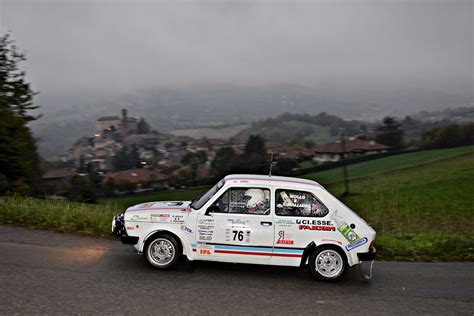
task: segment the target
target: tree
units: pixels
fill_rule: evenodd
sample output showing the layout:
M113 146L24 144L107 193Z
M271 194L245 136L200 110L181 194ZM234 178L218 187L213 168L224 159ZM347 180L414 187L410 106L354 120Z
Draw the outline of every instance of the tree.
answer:
M298 162L294 159L283 157L282 157L276 160L276 173L277 173L281 175L291 175L293 170L294 169L298 167Z
M91 185L92 185L95 192L101 192L102 190L102 178L100 174L95 170L94 169L91 163L90 162L87 166L87 169L88 179Z
M267 150L266 151L264 139L258 135L251 135L248 140L245 146L244 153L242 158L243 162L243 171L251 173L263 173L268 171L269 166Z
M94 185L90 181L89 177L76 175L77 176L72 177L70 181L64 185L62 189L66 191L68 199L72 201L92 203L96 202L96 197Z
M232 173L237 163L238 159L237 155L232 147L222 147L217 151L211 164L212 169L214 174L219 177L222 177Z
M25 73L20 67L21 62L26 60L25 55L17 50L13 40L10 37L10 33L0 37L0 151L0 174L4 174L11 188L15 191L22 193L28 193L36 190L40 175L39 158L37 151L36 143L28 126L28 123L39 118L34 116L30 115L30 111L39 108L33 104L33 98L35 94L26 80Z
M140 118L139 122L137 124L137 133L140 134L146 134L150 133L150 125L146 122L144 118Z
M207 154L205 151L199 150L201 151L193 152L187 152L183 157L181 160L182 164L187 165L192 164L190 163L197 162L198 164L202 164L206 163L207 159Z
M446 148L459 146L474 145L474 123L471 123L463 125L453 124L443 127L438 127L433 129L427 133L424 134L422 141L422 148Z
M88 168L85 162L85 158L84 155L81 154L79 161L79 166L77 170L80 173L85 173L87 172L87 168Z
M140 158L137 146L134 143L134 145L127 147L122 148L119 152L117 152L113 159L113 164L114 170L125 170L129 169L140 168L141 166L140 162Z
M376 131L375 141L381 144L388 146L392 148L399 148L403 146L403 132L400 128L400 124L392 117L385 117L382 125L377 126Z

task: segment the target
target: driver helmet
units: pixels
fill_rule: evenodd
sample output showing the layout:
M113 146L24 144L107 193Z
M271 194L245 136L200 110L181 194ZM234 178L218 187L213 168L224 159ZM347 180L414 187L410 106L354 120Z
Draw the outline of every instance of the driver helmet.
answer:
M249 189L244 193L244 197L247 201L247 206L249 209L258 207L258 206L262 205L265 201L265 195L262 189Z

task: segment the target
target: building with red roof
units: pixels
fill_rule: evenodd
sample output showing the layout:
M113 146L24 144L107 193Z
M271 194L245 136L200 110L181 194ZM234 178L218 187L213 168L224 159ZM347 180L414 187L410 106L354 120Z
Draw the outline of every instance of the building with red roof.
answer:
M349 140L345 142L345 148L343 148L343 144L339 141L315 146L314 151L314 160L320 163L331 162L337 161L341 159L343 155L347 158L364 155L374 154L386 152L390 149L389 147L372 141L368 141L356 138L355 139Z

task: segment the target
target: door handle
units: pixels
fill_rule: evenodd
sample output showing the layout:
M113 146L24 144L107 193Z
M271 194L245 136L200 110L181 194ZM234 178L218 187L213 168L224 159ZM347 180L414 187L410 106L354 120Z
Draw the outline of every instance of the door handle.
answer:
M259 223L263 226L272 226L272 222L262 221Z

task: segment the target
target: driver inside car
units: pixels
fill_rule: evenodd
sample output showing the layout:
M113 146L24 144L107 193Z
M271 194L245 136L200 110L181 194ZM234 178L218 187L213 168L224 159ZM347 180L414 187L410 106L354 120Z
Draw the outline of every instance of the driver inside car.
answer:
M244 194L244 199L247 200L246 207L247 205L247 211L248 213L257 214L265 214L267 210L266 204L266 197L264 191L261 189L248 189Z

